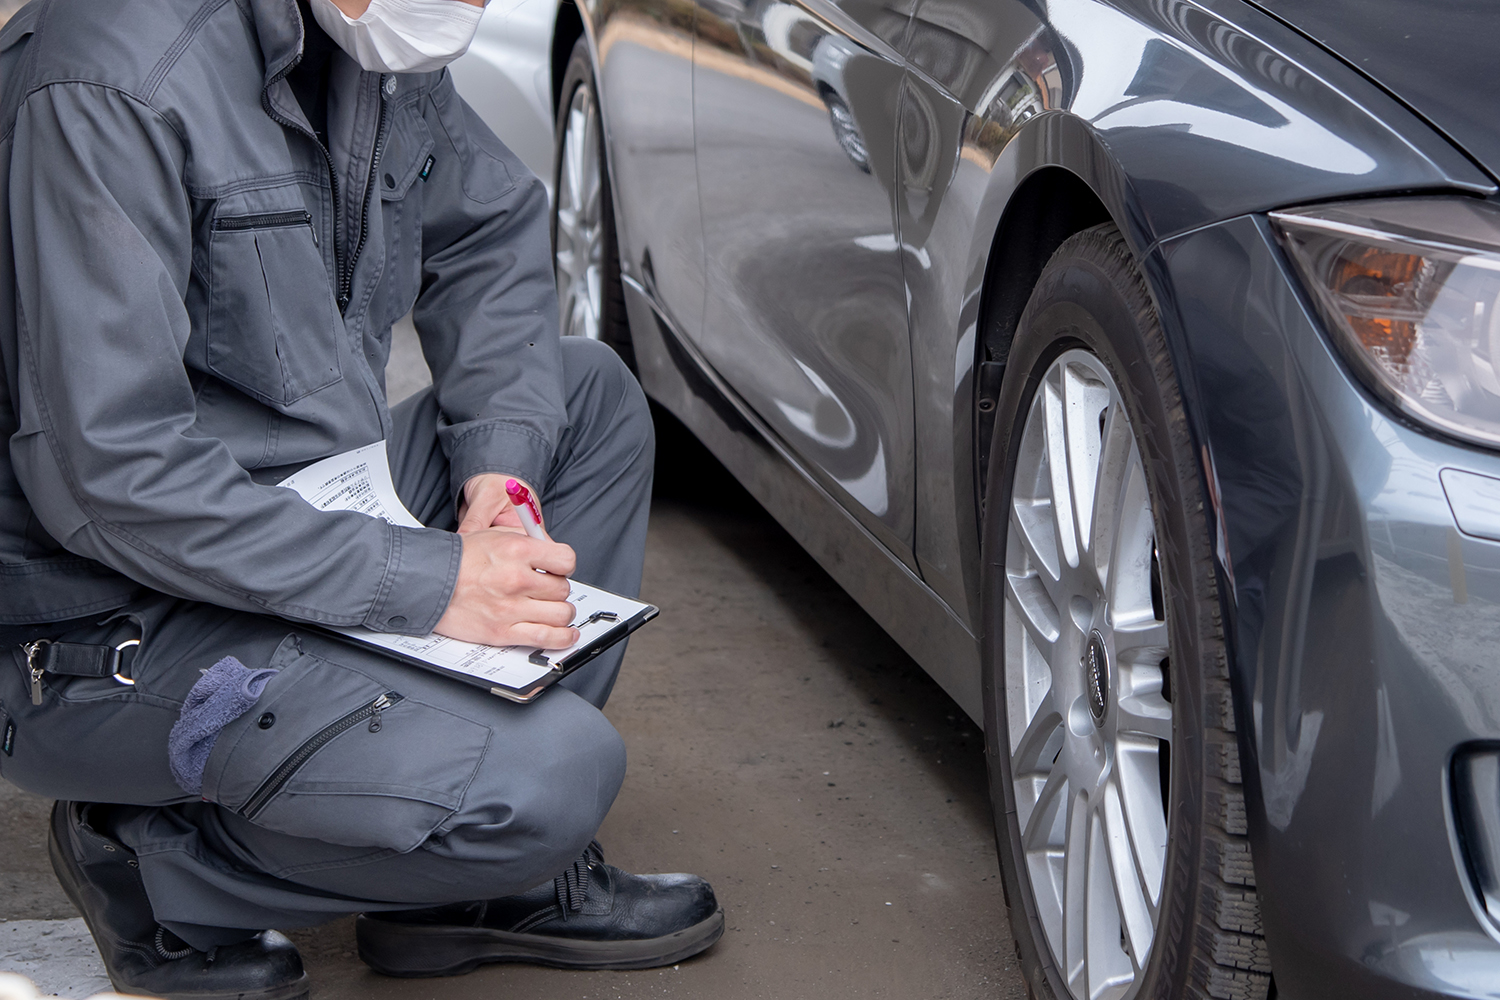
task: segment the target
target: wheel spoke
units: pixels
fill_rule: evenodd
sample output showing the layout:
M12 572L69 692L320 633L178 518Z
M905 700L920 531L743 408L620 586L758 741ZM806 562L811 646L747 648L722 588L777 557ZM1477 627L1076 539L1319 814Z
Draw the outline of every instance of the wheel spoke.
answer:
M1016 533L1026 550L1027 555L1039 573L1045 575L1050 583L1055 584L1061 580L1061 568L1058 562L1058 530L1053 502L1047 500L1015 501L1012 510L1011 531Z
M572 200L571 192L565 189L559 193L558 223L559 251L562 250L561 240L567 240L569 250L574 248L578 233L578 221L576 208L571 204Z
M584 203L584 185L585 157L587 142L587 115L584 109L577 107L577 99L575 95L575 107L570 111L567 137L568 143L564 168L567 175L573 205L580 213L581 218Z
M1060 745L1059 732L1063 722L1062 716L1055 706L1052 694L1050 690L1043 698L1030 723L1020 738L1012 757L1012 775L1018 779L1028 775L1049 773Z
M1089 831L1089 858L1087 874L1087 927L1085 945L1087 952L1087 996L1093 1000L1115 1000L1123 994L1134 977L1133 963L1126 951L1125 936L1110 860L1108 826L1102 808L1091 811Z
M1050 578L1059 580L1061 572L1058 536L1052 491L1051 473L1045 426L1045 393L1038 392L1029 409L1026 427L1018 456L1011 502L1012 533L1020 531L1028 558L1045 570Z
M1036 804L1022 833L1023 848L1028 852L1046 849L1052 845L1052 834L1058 808L1064 804L1069 784L1065 770L1059 766L1051 771L1042 790L1037 797Z
M597 323L602 314L602 268L598 262L593 262L587 271L585 286L592 315Z
M1109 593L1111 566L1121 518L1124 512L1120 494L1132 456L1133 438L1122 408L1117 404L1109 406L1105 414L1106 423L1102 433L1097 478L1093 493L1092 530L1089 547L1096 576L1104 592Z
M1104 591L1113 622L1127 622L1152 618L1151 563L1154 529L1144 470L1132 444L1119 492L1118 509L1109 560L1110 570Z
M1119 792L1114 782L1110 782L1105 789L1102 817L1113 891L1118 907L1118 915L1131 958L1148 954L1153 934L1153 910L1145 895L1145 879L1138 865L1127 826Z
M1061 966L1074 996L1087 996L1086 938L1088 929L1087 884L1089 853L1088 849L1090 812L1082 795L1077 795L1068 804L1064 865L1065 870Z
M1067 566L1077 566L1079 562L1078 534L1074 513L1074 504L1069 480L1065 410L1060 388L1049 379L1041 387L1044 405L1046 456L1051 480L1053 519L1059 550Z
M1167 830L1165 813L1161 797L1160 754L1165 751L1162 745L1143 742L1122 742L1117 758L1117 771L1122 802L1131 847L1143 890L1153 913L1159 905L1165 866Z
M561 154L561 165L559 171L558 190L556 195L560 224L560 228L564 225L570 228L576 223L577 202L572 171L574 156L575 136L570 128L563 136L564 147Z
M1159 694L1147 695L1134 695L1120 698L1116 726L1118 732L1123 735L1139 735L1169 742L1172 738L1172 707Z
M1115 646L1121 660L1127 662L1159 660L1165 656L1170 644L1166 622L1156 619L1148 606L1143 616L1128 621L1111 614Z
M596 108L591 99L584 115L579 169L580 173L579 198L580 214L586 225L592 228L598 225L600 218L602 175L598 168L599 158L597 145Z
M1008 559L1007 592L1018 606L1036 647L1051 664L1055 645L1062 633L1066 589L1057 571L1055 521L1050 515L1051 505L1017 503L1013 504L1008 546L1016 551L1012 559ZM1016 573L1013 568L1024 567L1024 572Z
M1066 365L1062 369L1062 403L1066 441L1067 469L1073 503L1072 517L1077 528L1080 548L1088 546L1095 512L1095 500L1100 471L1101 441L1100 415L1110 403L1110 391L1089 371L1080 366Z
M1060 636L1060 620L1058 611L1040 578L1034 574L1018 578L1006 575L1008 594L1019 613L1019 617L1037 648L1050 664L1055 646Z

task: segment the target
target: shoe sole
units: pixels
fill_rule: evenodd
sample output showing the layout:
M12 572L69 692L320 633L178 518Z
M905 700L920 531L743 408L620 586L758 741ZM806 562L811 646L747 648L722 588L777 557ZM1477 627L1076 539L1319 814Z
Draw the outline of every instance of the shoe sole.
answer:
M674 964L705 951L721 938L725 924L724 910L720 909L710 917L684 930L652 939L616 941L566 940L480 928L432 927L400 924L359 916L356 931L359 957L372 969L386 976L409 978L461 975L485 964L511 962L579 970L635 970Z
M163 1000L307 1000L310 992L310 977L305 973L295 982L268 990L230 993L226 992L179 992L160 994L143 991L140 987L117 979L112 971L106 965L106 973L114 990L121 995L143 997L159 997ZM63 848L55 824L49 830L47 847L50 861L61 888L84 921L92 937L97 941L98 935L76 888L87 880L75 861Z
M310 989L309 977L304 973L302 979L295 983L268 991L252 992L214 992L210 993L194 992L153 993L126 984L116 983L111 976L112 987L125 997L158 997L162 1000L308 1000Z

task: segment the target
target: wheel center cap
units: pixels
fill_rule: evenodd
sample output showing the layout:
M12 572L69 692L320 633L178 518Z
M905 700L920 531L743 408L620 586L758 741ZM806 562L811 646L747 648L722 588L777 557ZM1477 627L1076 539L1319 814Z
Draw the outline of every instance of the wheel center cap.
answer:
M1107 649L1102 634L1097 630L1092 630L1089 635L1082 662L1087 690L1090 711L1096 726L1101 725L1105 719L1108 703L1108 693L1110 686L1110 665Z

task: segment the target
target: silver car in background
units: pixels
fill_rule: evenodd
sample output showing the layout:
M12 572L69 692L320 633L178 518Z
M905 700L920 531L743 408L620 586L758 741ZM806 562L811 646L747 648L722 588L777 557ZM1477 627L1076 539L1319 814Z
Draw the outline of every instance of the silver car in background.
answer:
M520 159L552 189L555 106L551 45L561 0L489 0L469 51L449 68L456 86L467 102Z

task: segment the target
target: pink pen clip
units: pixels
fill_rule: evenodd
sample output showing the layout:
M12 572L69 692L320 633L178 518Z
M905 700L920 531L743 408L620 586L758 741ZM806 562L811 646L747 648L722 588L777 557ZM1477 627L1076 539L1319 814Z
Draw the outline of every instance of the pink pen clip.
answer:
M546 536L542 527L540 511L533 496L523 484L514 479L508 479L506 485L506 491L519 516L526 533L531 537L544 540Z

